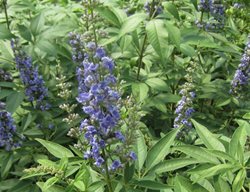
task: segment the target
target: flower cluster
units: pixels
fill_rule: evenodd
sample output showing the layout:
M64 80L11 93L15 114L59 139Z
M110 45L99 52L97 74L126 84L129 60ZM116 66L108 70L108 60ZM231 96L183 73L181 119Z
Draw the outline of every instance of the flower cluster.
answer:
M71 45L73 54L72 55L72 60L75 62L80 63L84 58L84 48L83 41L80 39L82 38L80 34L77 34L73 32L70 32L69 35L70 40L69 43Z
M200 0L200 2L198 6L198 10L204 12L209 12L210 8L209 9L210 6L209 5L210 1L206 0Z
M117 89L117 80L113 73L115 66L114 62L110 57L106 56L105 50L101 47L96 46L95 42L90 42L84 45L85 54L84 58L77 69L78 91L77 101L82 105L83 112L89 117L81 121L80 129L84 134L84 140L87 144L87 148L84 153L84 158L93 160L95 165L100 168L104 163L109 165L109 170L113 170L122 167L122 162L125 159L135 159L136 157L135 153L124 148L117 144L114 150L110 150L110 146L116 143L122 143L126 142L126 138L122 131L118 130L118 124L120 120L120 95ZM107 158L107 154L112 155L113 156L112 160Z
M11 82L13 79L12 75L8 72L7 72L1 68L0 69L0 81L7 81Z
M22 144L21 143L20 141L16 142L14 138L14 136L16 132L16 127L14 123L14 121L10 113L4 110L1 110L0 113L0 147L4 147L6 151L12 150L10 149L18 147Z
M42 77L42 76L39 75L37 66L36 68L32 66L32 61L31 57L27 56L27 54L22 50L20 45L18 45L18 40L16 39L12 39L11 44L12 49L14 53L15 58L16 66L20 73L20 77L25 87L25 93L28 99L28 101L32 102L36 102L35 107L37 109L43 110L47 110L50 108L50 104L46 102L46 99L48 95L48 91L46 87L45 88L45 83Z
M208 31L211 30L221 29L224 27L225 21L224 16L225 10L223 5L220 0L200 0L200 4L198 6L199 11L203 12L202 13L206 12L210 14L212 17L207 21L198 21L198 20L194 23L196 24L198 28L203 28Z
M162 13L163 12L163 8L161 4L157 2L154 2L154 1L150 3L150 2L147 1L144 5L144 8L147 14L154 17Z
M186 81L187 82L182 85L181 90L179 93L182 97L180 101L177 104L176 110L175 111L176 117L174 121L174 128L184 127L183 128L182 130L187 132L192 128L192 124L190 120L190 119L192 115L195 111L193 108L193 101L196 96L195 92L193 91L194 87L192 76L192 73L194 73L195 65L192 63L190 67L187 68L187 74L185 77Z
M186 88L184 88L180 91L180 95L182 95L182 96L181 100L177 103L177 107L176 108L175 113L177 116L174 121L174 128L177 128L183 125L184 127L188 128L192 128L192 124L190 121L190 119L192 115L195 111L193 108L193 100L195 97L195 93L193 92L189 92L188 89L188 83L185 84Z
M250 75L250 37L249 35L249 39L246 45L245 50L242 56L241 61L241 62L238 67L236 71L233 79L231 83L231 88L230 92L235 95L238 95L241 90L248 84Z

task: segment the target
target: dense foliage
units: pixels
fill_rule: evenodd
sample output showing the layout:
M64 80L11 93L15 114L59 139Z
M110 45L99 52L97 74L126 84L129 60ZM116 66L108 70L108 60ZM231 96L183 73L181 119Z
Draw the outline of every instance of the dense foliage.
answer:
M250 95L248 91L250 87L250 0L128 0L124 1L114 0L0 0L0 170L0 192L120 192L127 192L243 192L250 191Z

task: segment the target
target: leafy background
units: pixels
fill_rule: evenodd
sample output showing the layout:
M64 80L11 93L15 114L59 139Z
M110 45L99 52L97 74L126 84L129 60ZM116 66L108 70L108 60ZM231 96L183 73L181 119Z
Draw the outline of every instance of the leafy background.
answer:
M99 39L99 44L103 46L116 62L118 79L125 81L121 86L125 96L133 95L136 105L140 105L139 112L144 115L135 130L137 137L134 143L134 149L138 157L135 163L126 164L124 168L113 175L112 184L114 191L208 192L244 192L250 190L249 167L250 106L248 88L243 99L229 94L230 84L241 58L250 30L249 1L236 1L245 4L245 8L239 10L233 7L234 1L224 1L225 11L225 27L218 31L208 31L197 28L194 21L202 16L198 9L199 0L161 1L164 11L155 17L149 17L143 9L145 0L118 1L105 0L94 10L101 18L96 27L106 32L106 37ZM74 147L75 139L66 136L71 126L61 120L68 115L58 107L66 101L57 95L59 91L56 78L61 73L66 76L65 82L71 83L72 95L67 102L76 104L77 84L75 75L76 65L72 62L68 34L71 30L83 33L85 29L81 17L84 12L84 7L80 1L60 0L44 0L40 1L26 0L7 0L7 8L10 30L8 28L3 6L6 1L2 0L0 18L0 66L12 74L14 82L0 82L0 100L6 103L6 110L13 114L19 133L26 137L22 147L8 152L1 148L0 157L0 191L16 192L41 191L49 192L66 191L107 191L105 179L83 159L83 155ZM49 91L49 97L53 107L49 111L41 112L33 109L25 99L24 90L14 63L12 51L10 47L10 39L16 36L20 38L25 51L29 53L44 78ZM196 63L195 71L192 75L197 96L194 102L193 128L182 141L176 138L179 129L173 129L176 105L181 98L179 94L180 87L185 81L186 70L191 62ZM83 117L80 107L75 110ZM61 70L57 69L60 62ZM51 124L54 129L48 129Z

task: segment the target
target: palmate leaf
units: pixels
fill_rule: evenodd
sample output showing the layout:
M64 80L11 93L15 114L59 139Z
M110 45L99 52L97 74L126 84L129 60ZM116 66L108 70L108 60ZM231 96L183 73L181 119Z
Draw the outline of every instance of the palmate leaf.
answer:
M169 154L171 145L173 145L174 141L179 130L180 129L175 129L171 131L162 138L149 150L146 160L146 169L149 170L154 166L164 159L165 156Z

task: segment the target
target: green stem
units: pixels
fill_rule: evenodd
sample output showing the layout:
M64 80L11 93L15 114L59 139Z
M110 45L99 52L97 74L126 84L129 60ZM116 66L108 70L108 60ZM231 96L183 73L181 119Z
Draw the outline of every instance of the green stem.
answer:
M198 53L197 56L198 54L198 59L202 70L204 74L205 72L201 58L201 53L199 51Z
M137 80L139 80L139 76L141 67L142 67L142 62L145 49L147 38L147 34L145 34L145 35L142 46L139 56L138 68L137 75Z
M90 1L90 10L92 23L94 38L94 40L97 47L97 39L96 30L94 22L94 14L93 7L92 3L94 3L90 0L89 3Z
M105 149L102 149L103 154L105 162L104 167L105 165L105 168L106 180L109 192L113 192L111 181L108 168L107 159L105 151Z
M203 21L203 17L204 13L202 10L201 14L200 21L201 23Z
M6 21L7 27L10 31L10 25L8 17L7 8L7 0L3 0L3 6L5 14Z

